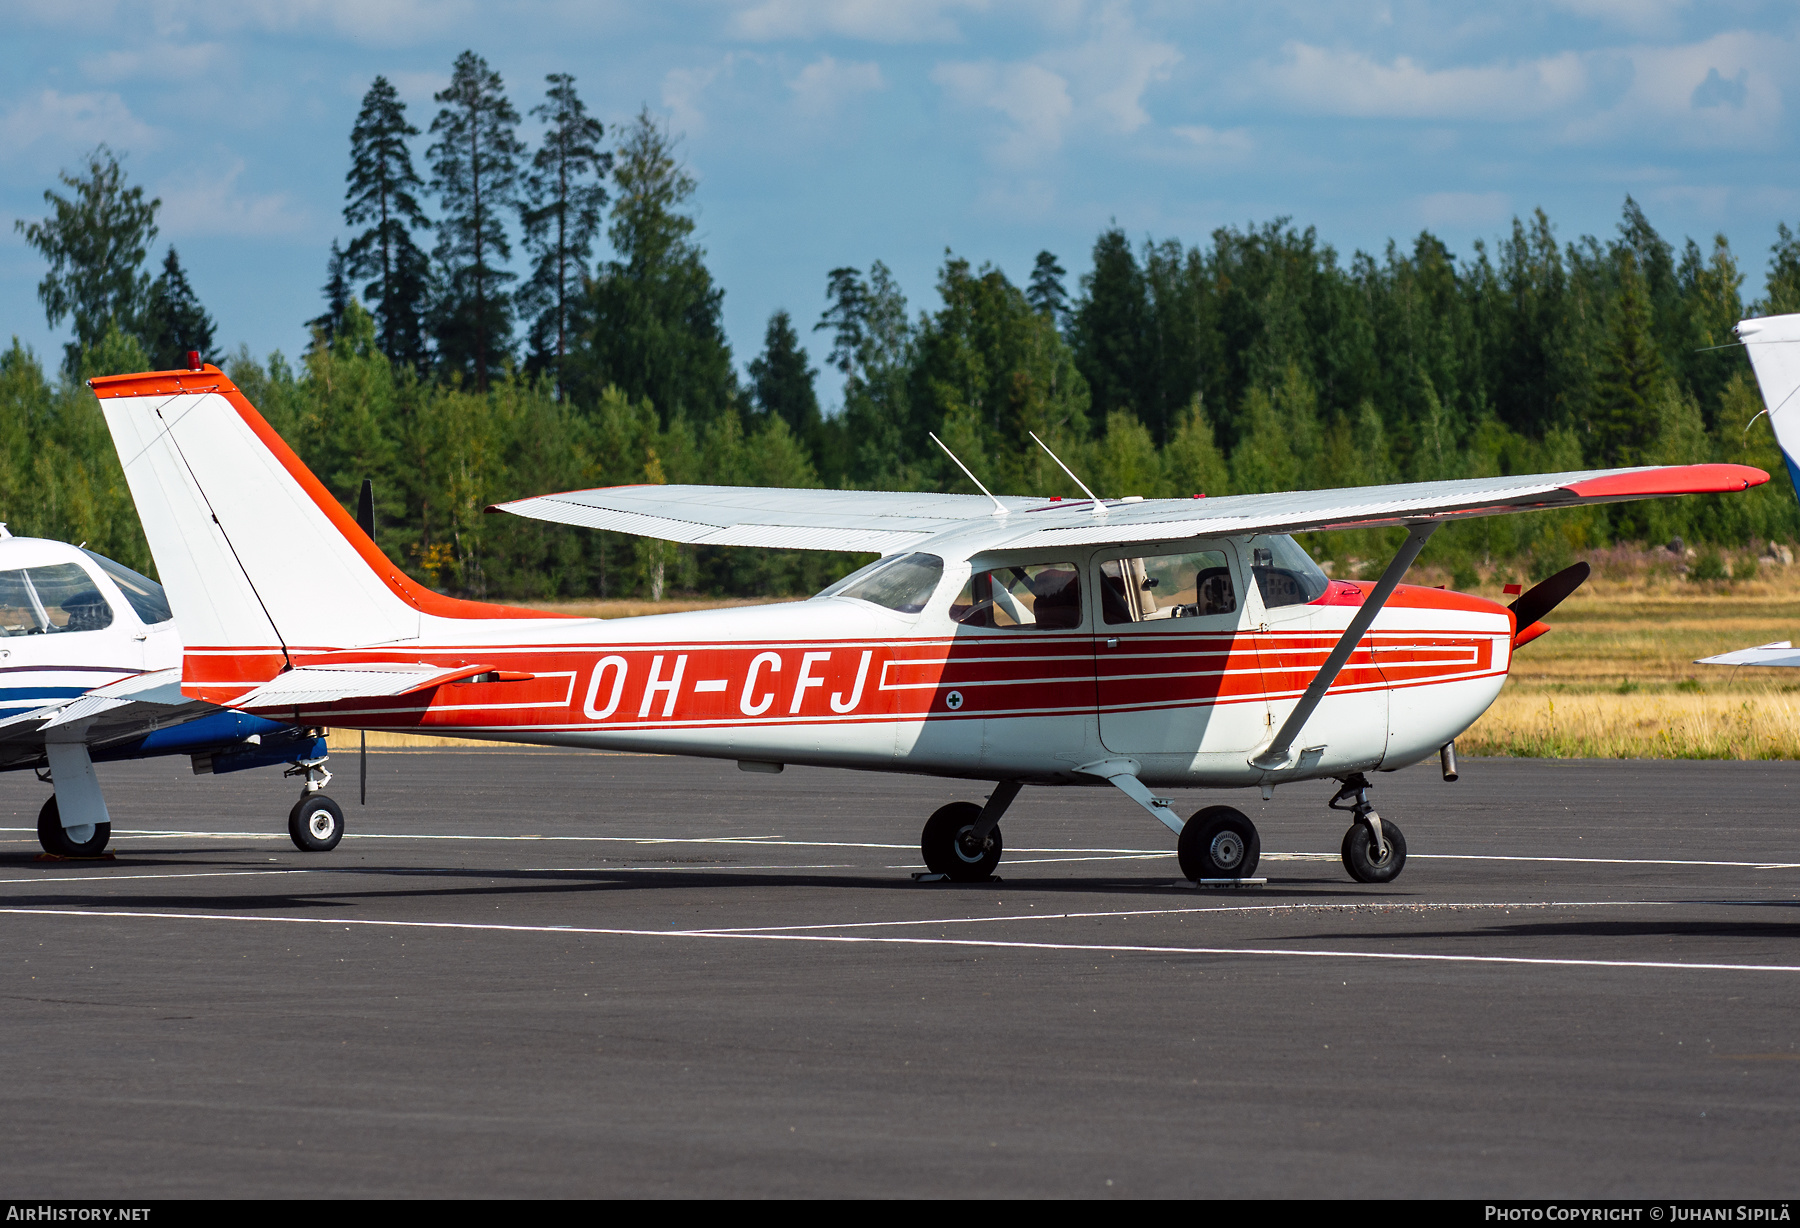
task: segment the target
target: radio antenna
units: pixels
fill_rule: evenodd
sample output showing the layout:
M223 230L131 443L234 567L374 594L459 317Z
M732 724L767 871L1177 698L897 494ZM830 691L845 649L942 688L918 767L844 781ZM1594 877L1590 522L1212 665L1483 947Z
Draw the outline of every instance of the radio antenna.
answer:
M991 514L1003 516L1008 514L1008 509L975 476L969 469L943 442L934 432L928 432L929 437L934 441L981 491L995 503L995 511Z
M1104 515L1106 509L1099 498L1034 432L1027 432L1030 436L1058 465L1092 501L1094 515Z

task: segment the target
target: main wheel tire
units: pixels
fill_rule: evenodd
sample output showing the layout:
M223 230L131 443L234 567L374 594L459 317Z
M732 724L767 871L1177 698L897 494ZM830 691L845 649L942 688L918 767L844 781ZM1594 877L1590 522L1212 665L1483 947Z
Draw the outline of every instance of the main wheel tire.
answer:
M336 847L344 834L345 823L342 810L333 800L321 794L313 794L301 798L290 812L288 826L291 839L299 850L305 852L328 852Z
M958 802L944 805L929 818L922 831L921 854L930 873L945 875L956 882L981 882L991 877L1002 856L1003 844L999 828L995 827L981 846L974 846L967 837L980 818L982 808L972 803Z
M1366 822L1354 822L1345 835L1340 849L1344 866L1354 880L1364 883L1384 883L1394 881L1404 868L1407 852L1405 839L1399 827L1382 818L1382 835L1388 851L1385 858L1377 858L1374 838Z
M38 837L43 851L55 856L76 858L97 857L103 854L110 840L110 823L92 824L69 828L62 827L57 799L53 796L42 806L38 819Z
M1241 879L1253 876L1260 858L1260 837L1254 825L1242 812L1227 806L1210 806L1196 812L1183 827L1178 840L1178 858L1183 873L1191 882L1206 879Z

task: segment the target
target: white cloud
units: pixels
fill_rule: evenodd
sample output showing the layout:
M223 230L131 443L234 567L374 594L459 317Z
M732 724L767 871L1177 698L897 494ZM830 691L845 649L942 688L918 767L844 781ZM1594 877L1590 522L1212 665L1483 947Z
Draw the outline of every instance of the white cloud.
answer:
M788 85L794 96L796 106L802 113L822 116L831 114L857 96L886 88L886 83L878 65L873 62L840 62L828 55L804 67Z
M677 132L696 134L704 130L706 125L706 115L701 106L705 92L719 74L721 68L716 67L674 69L665 74L662 90L662 99L671 114L671 122Z
M1384 65L1356 52L1289 43L1282 62L1264 66L1253 75L1255 88L1270 90L1289 107L1305 112L1365 118L1466 119L1503 121L1542 116L1567 109L1587 96L1591 80L1581 57L1569 52L1518 63L1432 70L1403 55Z
M1146 37L1138 31L1122 4L1112 3L1104 6L1093 22L1093 34L1079 46L1045 55L1042 62L1063 72L1075 84L1082 111L1095 114L1107 126L1119 133L1133 132L1151 120L1142 105L1142 96L1152 83L1165 80L1182 57L1173 45Z
M50 88L7 109L0 119L0 149L15 153L41 142L62 147L70 160L102 141L119 151L153 148L159 143L157 132L134 116L118 94L110 92L62 93Z
M226 170L191 172L166 180L157 193L164 203L158 220L169 237L226 235L237 236L267 236L303 233L308 229L308 219L295 208L286 192L247 197L238 193L237 182L245 168L245 161L237 158Z
M226 58L226 49L219 43L159 44L125 50L116 50L84 59L81 67L87 76L98 81L107 82L141 79L184 82L214 71Z
M1203 125L1175 126L1171 131L1190 146L1204 154L1219 157L1234 157L1247 154L1254 149L1254 141L1247 129L1241 128L1221 130Z
M966 107L995 110L1011 122L994 147L998 160L1015 166L1031 163L1061 147L1064 126L1074 109L1065 78L1036 63L1003 64L985 61L969 63L944 63L933 70L932 79L955 102Z
M827 34L886 43L958 41L960 32L951 12L986 9L985 0L764 0L734 15L731 24L733 34L756 41L811 39Z
M1651 136L1659 143L1703 148L1772 146L1782 138L1783 82L1792 80L1796 41L1737 30L1688 45L1632 48L1623 53L1631 65L1630 81L1608 108L1573 118L1562 135L1577 144L1613 142L1629 137Z
M1511 215L1511 199L1505 192L1434 192L1420 197L1417 203L1418 215L1429 228L1490 226L1506 222Z

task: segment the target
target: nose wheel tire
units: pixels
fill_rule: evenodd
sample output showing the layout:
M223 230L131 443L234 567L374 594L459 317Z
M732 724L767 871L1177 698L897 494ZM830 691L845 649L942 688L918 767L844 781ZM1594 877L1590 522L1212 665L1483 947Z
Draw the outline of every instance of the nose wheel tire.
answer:
M56 856L76 858L101 856L110 840L110 823L90 824L66 828L62 826L57 800L53 795L40 810L37 829L40 845L46 853Z
M959 802L941 806L926 822L921 837L921 854L928 870L958 882L982 882L991 877L1002 856L1003 846L1000 830L996 826L982 842L973 841L972 833L981 815L981 808L973 803Z
M290 812L288 823L290 836L295 846L302 852L328 852L335 848L342 839L345 823L342 810L333 800L321 794L315 793L301 798Z
M1191 882L1209 879L1240 879L1254 876L1260 857L1260 837L1253 823L1242 812L1227 806L1211 806L1196 812L1183 827L1178 840L1178 860L1183 873Z
M1354 822L1345 835L1340 849L1344 866L1352 878L1361 883L1387 883L1398 877L1405 864L1407 853L1405 839L1399 828L1392 823L1381 819L1383 839L1387 847L1385 856L1379 856L1372 833L1367 822Z

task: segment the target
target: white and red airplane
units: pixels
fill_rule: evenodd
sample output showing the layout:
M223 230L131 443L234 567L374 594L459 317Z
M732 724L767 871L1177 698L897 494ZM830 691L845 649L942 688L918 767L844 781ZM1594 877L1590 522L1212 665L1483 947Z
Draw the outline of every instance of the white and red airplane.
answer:
M420 588L393 565L222 373L212 368L93 379L156 561L186 638L183 693L288 723L735 759L747 771L777 772L790 763L994 781L985 805L954 801L929 817L920 843L928 871L962 881L989 878L1003 853L998 821L1025 785L1111 785L1177 834L1180 866L1191 880L1247 880L1258 864L1258 832L1238 809L1210 805L1183 822L1158 789L1260 787L1335 777L1342 785L1329 804L1353 815L1341 851L1354 879L1388 882L1405 864L1403 836L1369 806L1367 772L1410 765L1444 749L1488 707L1504 682L1514 649L1536 635L1564 577L1526 595L1515 610L1478 597L1398 583L1432 532L1448 519L1698 492L1743 491L1769 475L1736 464L1627 469L1215 498L1102 500L646 485L556 494L501 505L514 514L684 542L880 553L883 557L806 601L603 621L454 599ZM1330 581L1287 533L1365 526L1406 526L1406 541L1377 582ZM305 821L334 840L343 816L321 799Z

